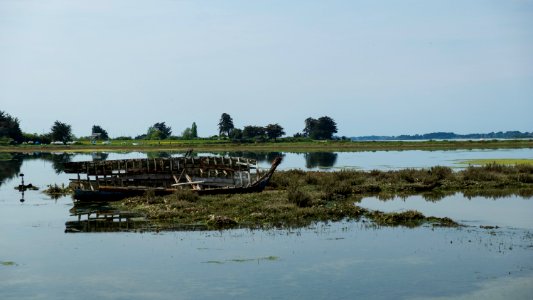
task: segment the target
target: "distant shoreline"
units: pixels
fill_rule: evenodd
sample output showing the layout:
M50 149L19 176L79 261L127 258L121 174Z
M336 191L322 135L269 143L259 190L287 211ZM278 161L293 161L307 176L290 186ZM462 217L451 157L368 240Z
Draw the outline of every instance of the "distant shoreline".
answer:
M0 146L0 152L75 152L126 151L186 151L190 149L197 151L275 151L298 152L337 152L360 151L423 150L489 149L499 149L533 148L533 139L520 139L516 140L448 140L438 141L434 140L426 141L322 141L288 142L244 143L220 142L200 141L196 140L186 141L113 141L109 144L53 145L32 145Z

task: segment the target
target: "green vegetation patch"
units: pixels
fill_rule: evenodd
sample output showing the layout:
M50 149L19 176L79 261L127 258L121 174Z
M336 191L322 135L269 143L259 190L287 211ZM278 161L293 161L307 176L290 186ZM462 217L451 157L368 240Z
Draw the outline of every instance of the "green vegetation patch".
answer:
M73 190L69 187L65 187L64 183L60 186L56 184L52 184L54 185L48 185L46 190L42 191L53 199L58 199L58 198L72 194Z
M460 191L466 196L502 197L512 195L528 197L533 196L533 165L510 165L489 164L482 166L470 166L460 171L454 171L448 167L437 166L427 169L409 169L390 171L367 171L349 170L334 172L307 172L299 170L281 171L275 173L266 192L253 194L198 196L190 191L181 191L174 194L162 197L149 193L144 196L129 198L113 204L117 209L138 212L144 215L161 229L184 228L190 227L212 229L239 228L286 228L307 226L317 222L368 219L378 225L389 226L406 226L410 227L428 224L435 226L456 226L460 225L448 218L428 217L417 211L409 211L397 213L386 213L364 209L355 204L364 197L374 196L385 200L400 196L421 195L429 201L436 201Z
M491 164L510 165L517 165L522 164L529 165L533 165L533 159L472 159L470 160L466 160L460 161L460 164L477 165L487 165Z
M269 151L303 152L326 151L331 152L356 151L416 150L442 150L465 149L505 149L533 148L533 140L498 140L476 141L374 141L324 141L305 139L300 140L282 139L274 141L244 143L232 141L227 139L222 140L214 139L180 140L112 140L105 144L101 142L93 145L90 141L80 141L72 145L0 145L0 152L33 152L37 151L46 152L60 151L73 152L118 151L185 151L192 148L196 151Z
M4 261L0 262L0 264L3 266L14 266L18 265L14 262L10 261Z

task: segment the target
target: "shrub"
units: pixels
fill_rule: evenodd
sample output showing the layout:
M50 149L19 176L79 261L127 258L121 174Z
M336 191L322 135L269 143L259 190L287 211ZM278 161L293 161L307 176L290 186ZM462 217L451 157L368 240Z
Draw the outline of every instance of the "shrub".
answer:
M312 202L311 196L307 193L297 188L293 188L288 190L288 201L298 206L299 207L307 207L311 206L311 202Z
M430 167L430 174L436 178L437 180L441 180L450 178L453 174L452 168L440 166Z

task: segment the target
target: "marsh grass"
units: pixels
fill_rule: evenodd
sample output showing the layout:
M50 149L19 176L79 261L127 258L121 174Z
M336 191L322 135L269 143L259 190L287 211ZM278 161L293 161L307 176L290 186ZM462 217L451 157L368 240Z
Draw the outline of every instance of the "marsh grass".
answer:
M456 222L447 218L426 217L419 212L411 211L396 213L386 213L364 209L355 204L362 198L369 196L376 196L380 199L390 199L415 195L421 195L429 201L437 201L453 193L461 192L467 197L483 196L488 197L502 197L512 195L533 196L533 165L504 166L495 164L479 167L469 167L462 171L454 172L451 168L438 166L427 169L409 169L393 171L376 171L306 172L298 170L276 172L272 178L270 187L262 193L253 194L198 196L190 191L180 191L175 194L163 197L150 196L130 198L115 204L116 206L143 213L150 219L164 222L167 227L171 224L190 226L202 226L213 229L244 227L249 228L300 227L323 221L355 220L366 218L382 226L419 226L425 224L431 224L435 226L459 226Z
M73 190L69 187L63 184L60 186L56 184L51 184L47 186L47 189L43 190L43 193L47 194L49 196L53 199L58 199L58 198L72 194Z
M289 203L293 203L299 207L308 207L312 206L312 200L311 196L307 193L301 190L300 188L295 187L288 190L287 195Z
M533 159L473 159L469 160L465 160L458 162L461 164L475 165L480 166L489 164L510 165L533 165Z

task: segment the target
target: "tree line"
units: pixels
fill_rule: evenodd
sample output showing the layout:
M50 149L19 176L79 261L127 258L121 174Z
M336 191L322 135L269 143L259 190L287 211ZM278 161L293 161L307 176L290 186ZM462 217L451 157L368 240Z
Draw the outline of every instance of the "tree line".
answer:
M464 139L522 139L533 138L533 132L508 131L504 132L498 132L482 133L462 134L458 134L451 132L435 132L423 134L408 135L390 136L367 136L353 137L352 140L363 141L378 141L397 140L441 140Z
M48 133L41 134L23 133L20 127L20 121L5 112L0 111L0 144L19 144L24 142L41 143L39 144L61 143L66 144L73 141L75 138L73 134L71 125L57 120L52 125ZM228 113L222 113L218 124L219 134L209 138L223 139L227 139L238 142L255 142L276 141L286 135L284 128L277 123L274 123L263 126L257 125L248 125L241 128L236 128L233 123L233 119ZM146 133L138 135L133 138L129 136L121 136L113 138L116 140L155 140L178 139L190 140L199 138L197 125L194 121L190 127L185 128L179 137L172 134L172 128L164 122L158 122L148 127ZM295 133L292 138L303 138L323 140L336 138L334 136L337 131L337 126L334 120L327 116L316 119L308 118L304 121L305 127L302 132ZM97 141L107 140L111 139L108 133L101 125L93 125L91 129L91 134L84 137L80 137L81 140L90 140L94 143Z

